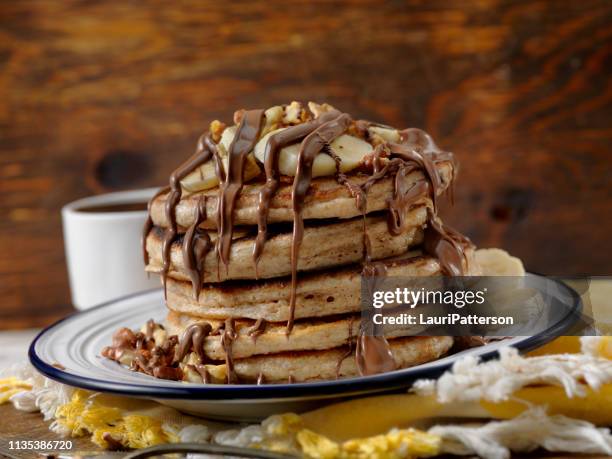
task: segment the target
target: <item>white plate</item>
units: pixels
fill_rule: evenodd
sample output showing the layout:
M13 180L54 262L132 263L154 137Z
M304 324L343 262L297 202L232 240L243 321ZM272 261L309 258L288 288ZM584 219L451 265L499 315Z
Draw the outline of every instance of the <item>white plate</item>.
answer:
M154 290L119 299L68 317L42 331L31 344L29 354L32 364L45 376L69 385L90 390L151 399L186 412L217 419L236 420L255 420L280 412L300 412L340 399L360 395L406 390L416 379L436 377L446 370L461 356L469 354L479 356L484 359L493 357L501 346L513 345L522 351L532 349L562 334L575 320L569 317L543 333L529 337L517 337L460 352L429 363L378 375L309 383L258 385L235 385L199 384L157 379L141 373L133 372L115 362L100 356L101 350L112 342L112 335L120 326L138 330L149 318L162 322L167 312L161 290ZM559 284L575 300L574 311L581 309L580 299L569 287Z

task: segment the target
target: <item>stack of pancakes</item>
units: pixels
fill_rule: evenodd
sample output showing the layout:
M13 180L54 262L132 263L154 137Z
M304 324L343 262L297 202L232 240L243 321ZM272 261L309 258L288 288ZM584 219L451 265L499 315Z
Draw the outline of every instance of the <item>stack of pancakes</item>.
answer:
M152 323L143 329L145 343L157 336L158 344L147 345L152 354L172 353L163 363L176 369L170 377L195 382L262 383L314 381L377 373L412 366L439 358L453 346L453 337L414 337L406 327L392 330L384 337L367 335L362 322L361 285L363 276L425 276L458 275L477 272L470 241L442 224L437 214L437 198L451 188L456 169L452 154L440 150L426 133L417 129L399 130L353 118L327 105L311 104L308 108L294 103L284 106L237 112L232 128L216 121L200 140L195 154L172 174L169 187L161 190L149 203L149 217L143 239L147 271L161 274L169 313L164 327ZM365 152L358 160L342 149L356 145ZM154 375L151 361L146 359L133 367ZM319 155L333 159L334 170L317 165ZM223 146L223 136L232 129L232 139Z

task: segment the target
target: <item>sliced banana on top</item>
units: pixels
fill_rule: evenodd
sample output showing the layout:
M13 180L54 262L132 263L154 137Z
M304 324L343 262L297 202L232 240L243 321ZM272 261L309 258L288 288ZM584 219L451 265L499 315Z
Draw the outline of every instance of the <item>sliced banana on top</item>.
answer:
M344 134L330 143L331 151L341 159L340 166L340 172L346 172L351 171L360 165L366 156L372 153L373 149L371 144L355 136ZM209 161L194 170L181 181L181 186L186 194L205 190L213 188L220 183L216 173L215 161ZM266 143L271 135L287 128L282 128L266 133L257 143L254 149L254 154L248 154L243 180L247 181L260 174L261 170L255 158L263 163ZM295 176L300 148L299 142L283 148L280 153L279 160L279 170L282 175ZM336 173L336 163L332 157L327 154L321 153L314 159L312 177L331 176ZM232 126L225 129L218 144L218 149L225 171L228 166L228 152L237 130L237 126ZM278 117L278 113L270 109L270 119L274 120Z
M340 168L340 172L347 172L356 168L363 162L364 157L371 153L373 149L372 145L356 137L348 135L342 135L330 143L331 150L341 159ZM291 176L295 176L300 148L301 143L296 143L283 148L280 152L279 157L279 170L282 175ZM336 174L336 163L328 154L320 153L313 162L312 177L329 176ZM255 157L262 163L265 161L265 147L270 136L287 128L282 128L271 132L261 138L254 148Z
M219 184L219 179L216 173L215 160L209 160L194 170L181 181L181 186L186 194L205 190L213 188ZM217 146L220 157L225 171L227 171L229 160L228 150L236 133L236 126L232 126L225 129ZM247 156L244 172L244 182L258 176L261 170L252 154Z

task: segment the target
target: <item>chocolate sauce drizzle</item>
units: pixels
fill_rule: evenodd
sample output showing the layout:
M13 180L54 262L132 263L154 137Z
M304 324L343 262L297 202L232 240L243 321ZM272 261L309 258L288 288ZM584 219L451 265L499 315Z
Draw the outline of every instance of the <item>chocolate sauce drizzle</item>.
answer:
M238 383L238 378L235 372L234 367L233 355L232 348L233 342L238 336L235 329L234 323L234 319L230 318L225 321L225 323L221 338L221 342L225 355L227 375L227 384Z
M203 322L205 323L196 323L189 326L184 330L179 340L175 353L174 362L181 362L187 354L191 351L195 352L199 359L199 363L203 364L206 360L205 348L204 347L206 337L212 332L212 327L209 323Z
M203 383L207 384L209 383L211 379L210 374L207 369L205 365L201 364L187 364L186 367L195 372L200 376Z
M348 189L363 217L363 277L385 276L385 265L371 261L371 246L366 227L367 191L376 182L391 175L394 179L394 193L388 204L388 227L391 234L398 235L404 232L408 225L407 217L411 209L426 197L431 199L433 208L428 208L424 242L425 252L439 258L444 274L456 276L464 274L466 262L465 248L471 245L470 240L441 223L437 217L438 197L444 184L436 166L441 161L450 161L454 176L456 167L452 154L439 149L427 133L414 128L401 131L399 143L387 142L376 146L368 161L373 173L360 185L354 184L340 170L341 159L328 147L332 141L346 132L352 123L367 136L367 128L375 124L363 120L353 121L349 115L335 110L321 113L318 118L282 130L269 136L265 148L264 166L266 181L258 196L257 220L258 230L253 249L253 260L257 277L257 266L267 239L267 225L271 202L280 184L280 174L278 160L281 149L296 142L301 142L296 173L292 188L293 228L291 251L291 276L290 311L287 327L287 334L293 329L296 302L297 276L300 247L304 234L303 207L311 182L314 159L321 153L330 155L336 163L336 181ZM252 110L244 112L229 151L228 169L225 173L217 148L209 135L202 135L193 156L171 174L169 187L160 190L149 203L149 216L143 229L143 248L145 264L149 261L145 240L153 225L150 215L151 204L159 195L167 193L165 211L167 224L162 243L162 281L165 287L170 264L170 248L178 233L175 210L182 196L180 181L199 166L212 159L220 182L216 225L218 238L214 248L218 259L228 269L234 224L235 205L243 186L243 175L247 157L258 140L265 116L263 110ZM213 248L208 232L198 227L207 219L205 198L201 197L195 210L194 222L187 230L183 240L182 255L192 284L194 296L198 297L203 281L205 255ZM368 336L360 326L355 349L356 361L361 374L371 374L394 369L396 365L386 339L381 336ZM231 346L237 336L232 319L228 319L220 335L226 358L228 383L236 381ZM181 338L176 354L183 356L191 347L204 360L203 341L211 330L193 329L186 339ZM247 332L254 340L265 330L265 321L261 319ZM407 179L414 171L422 171L426 178L415 182Z
M261 318L259 318L252 327L249 328L247 332L247 336L251 337L254 343L256 341L259 336L265 332L266 327L267 323L265 319Z
M168 226L165 230L162 245L162 259L163 263L161 272L164 289L164 294L166 294L166 285L167 277L171 262L170 258L171 246L178 234L176 218L176 207L181 199L182 193L181 180L194 170L208 161L213 157L217 163L217 174L222 169L221 162L216 146L208 134L203 134L198 141L195 153L184 163L171 174L169 182L169 193L166 198L165 207L165 213Z
M202 221L206 220L206 198L201 196L195 209L194 223L188 229L183 239L182 249L184 262L185 267L189 275L192 285L194 300L198 298L204 278L203 279L204 263L204 259L213 246L209 235L207 231L199 227Z
M303 238L304 228L302 213L304 201L312 180L312 168L316 156L334 140L345 132L349 126L352 119L346 114L341 114L336 118L321 125L307 136L301 144L297 162L297 167L292 189L292 201L294 218L291 251L291 281L290 304L290 315L287 325L287 332L290 333L293 327L296 300L298 260L300 247Z
M234 209L236 200L243 186L244 172L247 156L253 149L261 131L264 115L264 110L250 110L245 112L228 152L229 158L229 165L227 175L224 182L220 185L218 213L217 212L218 246L217 253L227 270L229 259L234 223Z
M280 173L278 163L280 150L289 145L301 140L323 124L338 116L339 112L335 111L323 114L315 120L287 128L271 135L266 142L264 153L264 168L266 176L266 181L259 194L258 201L258 231L253 250L253 257L256 270L265 243L267 239L267 221L269 213L270 204L279 186Z
M354 343L353 329L354 321L354 317L351 316L349 320L348 327L348 331L347 344L348 348L346 352L342 354L336 365L336 369L335 373L336 375L336 379L339 379L340 375L341 367L344 360L352 355L354 351L353 349Z
M461 276L465 275L465 269L464 267L467 263L464 247L471 245L470 240L455 230L443 224L437 217L434 212L428 209L428 223L425 230L424 245L425 251L439 260L443 273L448 276Z

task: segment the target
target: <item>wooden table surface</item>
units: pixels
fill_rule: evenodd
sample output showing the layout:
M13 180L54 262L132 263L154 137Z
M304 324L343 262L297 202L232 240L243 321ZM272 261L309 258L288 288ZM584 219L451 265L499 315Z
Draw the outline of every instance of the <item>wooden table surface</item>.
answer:
M236 107L264 107L297 99L327 101L357 116L400 126L417 126L427 129L442 146L455 152L462 165L454 208L443 210L444 217L482 246L502 246L524 259L530 270L551 274L611 274L612 228L611 102L612 98L612 2L604 0L548 1L373 1L367 0L314 2L270 0L265 2L222 2L191 0L182 2L68 1L33 0L26 2L1 2L0 12L0 328L42 326L70 311L59 211L62 205L79 197L115 190L165 184L170 171L191 152L200 133L215 118L230 119Z

